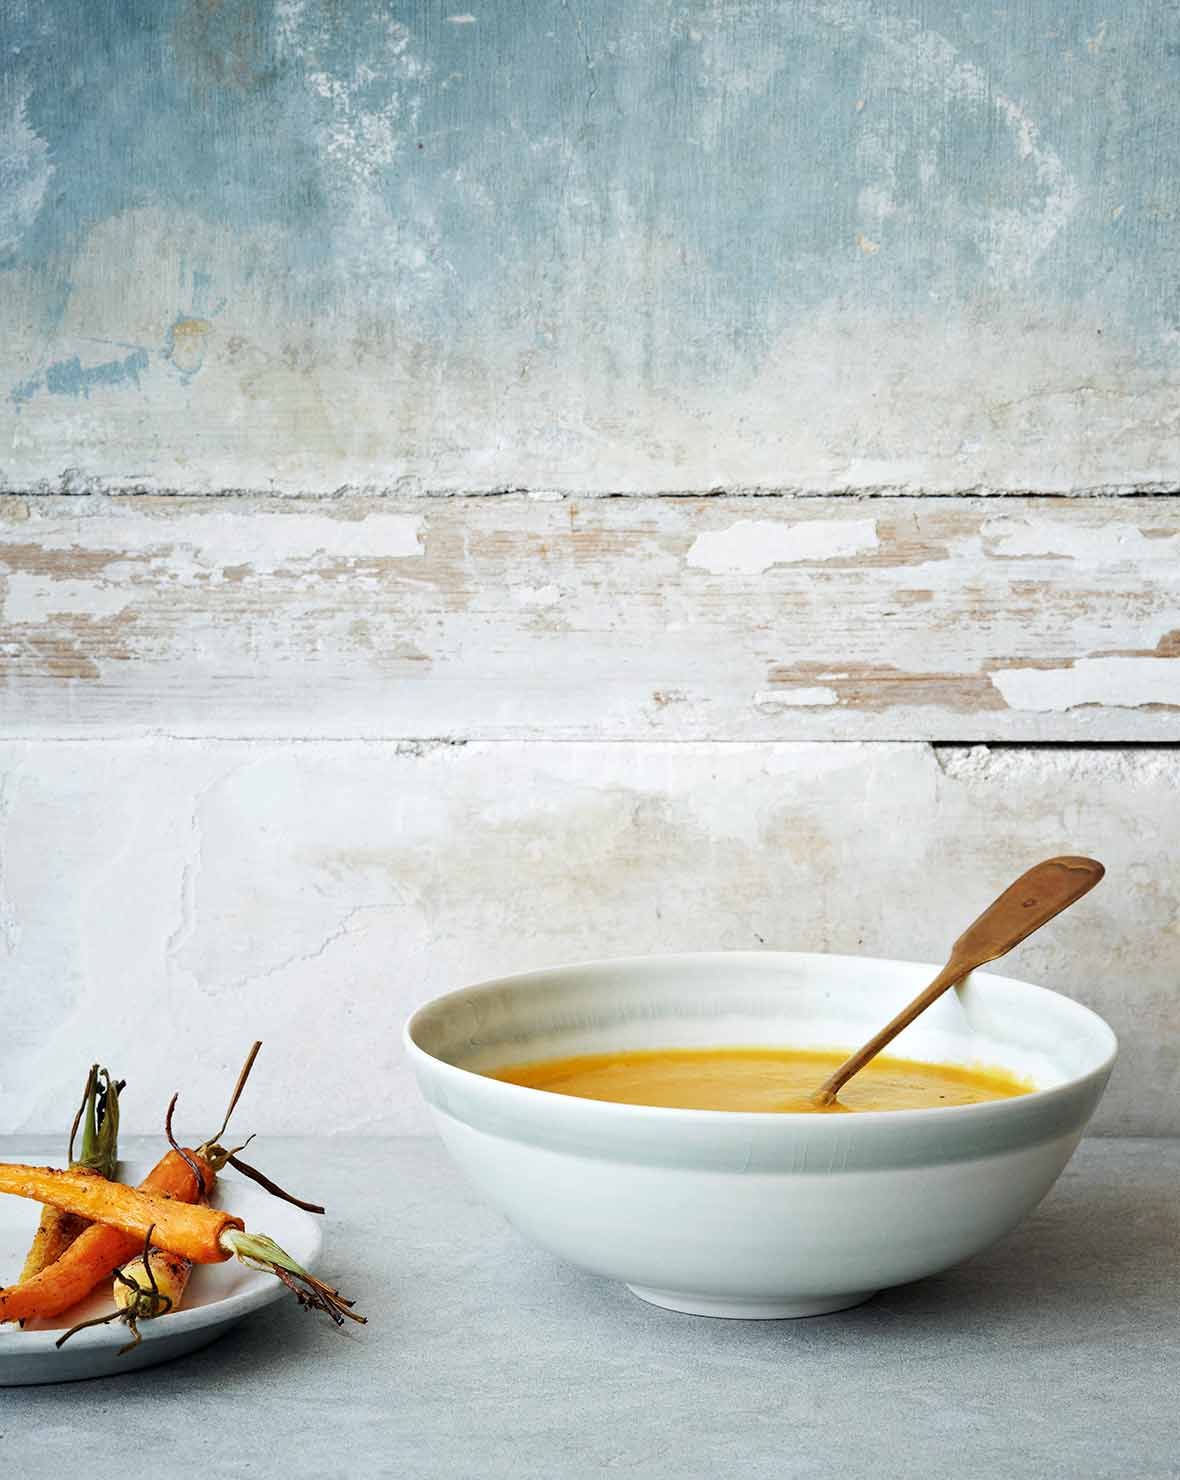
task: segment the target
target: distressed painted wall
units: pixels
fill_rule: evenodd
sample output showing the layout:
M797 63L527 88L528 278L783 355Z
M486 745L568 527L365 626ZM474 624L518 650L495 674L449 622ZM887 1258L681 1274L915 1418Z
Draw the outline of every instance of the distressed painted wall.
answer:
M343 485L457 490L518 486L621 492L738 487L1054 490L1176 487L1180 300L1173 245L1180 202L1180 137L1172 118L1180 77L1180 11L1173 3L967 6L947 0L683 0L454 4L361 0L0 0L0 487L331 490Z
M256 1032L292 1069L251 1088L258 1129L411 1129L422 1123L397 1044L400 1018L431 992L497 972L599 954L760 945L934 957L986 898L1039 855L1089 850L1110 865L1102 891L1023 949L1011 968L1076 994L1109 1017L1125 1045L1099 1129L1180 1133L1180 865L1176 858L1180 679L1180 287L1173 246L1180 204L1180 9L1174 3L970 6L945 0L503 0L487 7L360 0L0 0L0 768L0 1130L56 1128L81 1067L177 1012L198 1015L206 1053L184 1082L193 1112L212 1102ZM153 1130L176 1065L152 1058L138 1067L126 1123ZM308 1105L303 1084L322 1073L328 1107Z

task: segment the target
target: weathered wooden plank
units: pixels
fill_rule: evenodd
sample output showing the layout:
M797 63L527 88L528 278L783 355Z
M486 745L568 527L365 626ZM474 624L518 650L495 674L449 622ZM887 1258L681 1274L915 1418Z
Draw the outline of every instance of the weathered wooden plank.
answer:
M46 499L0 501L2 724L6 734L176 733L360 737L773 739L1162 740L1180 737L1180 499L1068 500L921 500L633 499L584 502L508 496L458 500Z
M938 959L966 921L1023 867L1054 852L1078 850L1104 859L1110 876L1088 899L1014 952L1004 969L1064 990L1103 1013L1121 1036L1123 1059L1098 1123L1105 1131L1180 1133L1180 914L1175 838L1180 832L1180 751L940 750L921 745L581 743L188 742L146 741L0 744L0 959L4 1052L0 1070L0 1131L58 1127L79 1066L98 1059L136 1072L124 1111L130 1129L158 1131L160 1110L183 1076L185 1124L195 1132L254 1036L264 1037L272 1069L252 1083L247 1128L263 1131L404 1130L421 1126L397 1036L403 1015L430 994L502 972L603 955L764 946ZM200 1023L201 1053L139 1053L136 1047L177 1016Z

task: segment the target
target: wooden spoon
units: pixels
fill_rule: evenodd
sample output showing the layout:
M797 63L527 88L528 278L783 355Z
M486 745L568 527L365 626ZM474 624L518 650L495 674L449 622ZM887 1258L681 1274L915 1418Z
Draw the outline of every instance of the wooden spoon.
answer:
M1092 889L1104 877L1104 865L1087 857L1063 856L1043 861L1022 875L991 904L955 942L947 964L930 985L860 1049L850 1056L811 1097L815 1104L829 1107L845 1084L950 987L960 982L970 971L1000 957Z

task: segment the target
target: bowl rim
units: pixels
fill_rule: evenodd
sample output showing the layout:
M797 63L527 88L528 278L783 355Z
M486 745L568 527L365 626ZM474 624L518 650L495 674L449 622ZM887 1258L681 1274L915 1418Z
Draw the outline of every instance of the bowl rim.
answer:
M544 978L575 972L688 962L784 959L877 964L929 971L932 979L943 965L892 958L838 953L779 950L715 950L621 956L562 963L487 979L442 993L419 1005L404 1022L401 1041L412 1063L422 1063L453 1083L477 1085L483 1092L506 1096L506 1103L538 1107L557 1101L608 1122L626 1119L668 1125L780 1126L797 1129L805 1126L810 1134L864 1129L885 1123L898 1127L917 1114L925 1126L934 1121L987 1118L1014 1113L1031 1106L1047 1106L1076 1092L1081 1085L1109 1074L1120 1050L1115 1030L1097 1012L1065 994L1031 982L977 969L968 977L992 980L1056 1000L1096 1027L1107 1038L1107 1052L1101 1062L1059 1084L1003 1099L964 1105L856 1112L851 1126L846 1116L828 1116L798 1111L738 1111L642 1105L557 1094L547 1090L514 1084L443 1060L420 1045L413 1036L420 1019L449 1002L511 986L541 985Z

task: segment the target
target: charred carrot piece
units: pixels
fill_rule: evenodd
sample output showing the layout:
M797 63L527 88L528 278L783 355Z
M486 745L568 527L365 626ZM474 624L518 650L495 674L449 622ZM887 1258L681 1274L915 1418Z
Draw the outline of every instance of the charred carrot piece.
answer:
M115 1297L116 1309L113 1319L123 1322L132 1333L132 1342L120 1349L119 1356L136 1346L142 1341L137 1323L141 1320L157 1318L179 1308L193 1267L191 1260L151 1247L150 1231L142 1254L118 1271L115 1278ZM59 1348L72 1332L67 1332L56 1344Z
M51 1318L69 1309L141 1248L143 1239L97 1221L87 1228L56 1262L25 1283L0 1290L0 1321ZM143 1191L177 1202L190 1202L212 1190L215 1180L214 1168L196 1151L187 1151L188 1162L176 1151L170 1150L140 1185ZM193 1163L202 1171L200 1185L192 1169Z
M23 1286L0 1290L0 1320L51 1319L68 1309L113 1273L119 1283L121 1266L141 1249L140 1239L96 1221L61 1258ZM323 1208L296 1198L238 1159L237 1153L245 1147L226 1148L220 1144L262 1045L255 1041L241 1071L219 1129L195 1151L182 1149L173 1136L171 1122L177 1096L173 1096L165 1120L165 1130L172 1149L140 1185L140 1190L183 1202L202 1201L210 1195L218 1172L228 1163L251 1177L275 1195L312 1211L323 1212ZM298 1281L303 1274L293 1262L279 1277ZM142 1266L149 1277L155 1272L154 1264Z
M184 1257L151 1247L149 1238L147 1250L125 1265L117 1274L114 1289L115 1305L129 1323L139 1319L151 1319L180 1308L193 1266L192 1262Z
M232 1228L244 1232L244 1221L227 1212L159 1195L153 1191L144 1191L85 1172L14 1164L0 1164L0 1192L28 1198L112 1227L140 1243L154 1226L158 1245L198 1263L220 1263L231 1257L231 1251L221 1245L221 1235Z
M290 1287L304 1305L326 1311L339 1325L346 1318L364 1322L337 1290L318 1280L266 1235L246 1233L244 1221L223 1210L180 1202L113 1182L105 1182L75 1172L13 1164L0 1164L0 1192L26 1197L86 1215L96 1222L105 1222L125 1233L199 1264L221 1263L234 1256L249 1266L272 1273Z
M103 1224L92 1224L68 1251L18 1291L14 1288L0 1290L0 1321L55 1317L72 1306L138 1251L141 1242ZM211 1194L218 1170L235 1156L219 1144L262 1045L255 1041L241 1071L219 1130L194 1152L179 1147L172 1134L171 1121L176 1095L168 1108L165 1125L171 1149L140 1185L140 1189L187 1202L199 1201Z

